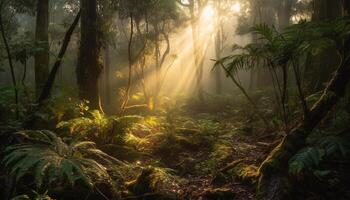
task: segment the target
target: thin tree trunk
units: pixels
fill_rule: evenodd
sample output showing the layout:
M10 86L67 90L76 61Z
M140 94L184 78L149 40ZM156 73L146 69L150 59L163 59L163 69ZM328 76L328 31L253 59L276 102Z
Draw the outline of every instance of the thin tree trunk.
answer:
M50 97L51 93L54 83L57 73L61 65L62 61L63 58L67 49L73 33L79 21L81 15L81 11L79 11L73 22L66 33L59 53L57 59L52 68L48 78L46 82L38 100L39 105L43 105L41 104Z
M222 37L222 33L223 31L219 25L220 28L219 29L216 34L215 41L215 50L216 60L220 60L222 51L223 51L223 42L224 38ZM222 92L222 71L219 67L215 73L215 82L216 92L217 94L221 94Z
M129 64L128 71L128 80L127 87L126 87L124 100L121 107L121 113L123 114L127 105L128 104L131 87L132 81L132 67L133 63L132 56L132 46L134 31L134 24L133 15L134 14L130 13L130 35L128 45L128 60Z
M156 35L155 42L155 58L156 76L155 85L152 98L153 102L152 101L153 105L152 104L153 109L157 106L158 102L157 95L160 82L160 76L161 78L160 72L161 74L161 69L160 62L161 64L160 57L160 52L159 29L157 24L156 23L154 27L155 31L155 37Z
M23 64L23 72L21 82L23 87L25 87L25 82L27 71L27 58L26 58ZM27 52L26 53L27 55Z
M163 77L162 73L162 69L166 59L170 52L170 43L169 36L164 32L166 31L162 30L161 33L164 37L166 43L166 47L165 51L161 54L159 46L159 42L157 42L156 47L156 51L159 56L157 59L160 59L160 61L157 61L157 67L156 71L157 75L156 79L156 89L154 95L154 106L156 107L158 103L158 99L160 94L163 82L164 76L166 76L165 74Z
M37 5L36 28L36 32L35 39L37 48L40 48L40 51L35 54L35 81L36 91L36 95L38 98L40 94L49 74L49 37L48 33L49 21L49 0L38 0Z
M257 114L263 121L266 127L268 128L270 127L269 123L262 113L260 112L258 107L254 100L251 98L243 87L236 79L232 73L231 74L222 63L220 63L221 67L225 70L226 73L231 79L234 83L244 95L252 106L257 113Z
M8 58L9 65L11 74L12 82L14 88L14 92L16 108L16 114L17 120L19 117L19 112L18 107L19 101L18 96L18 92L16 78L15 74L14 69L13 63L9 46L6 36L4 26L1 11L0 14L0 24L1 34L5 47ZM0 6L0 11L2 10L4 1L1 1Z
M295 62L293 59L292 63L294 74L298 90L300 102L303 110L303 114L304 118L307 118L308 112L309 112L307 104L304 93L302 87L301 75L299 67Z

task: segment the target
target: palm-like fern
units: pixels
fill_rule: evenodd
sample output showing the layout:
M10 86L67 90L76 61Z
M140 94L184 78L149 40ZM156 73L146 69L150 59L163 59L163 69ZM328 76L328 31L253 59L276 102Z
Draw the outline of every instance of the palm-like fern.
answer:
M58 128L68 129L71 134L78 133L83 136L87 136L97 142L106 143L110 143L114 141L115 137L124 133L126 128L131 124L129 123L136 122L142 118L138 116L108 117L99 111L95 110L89 112L90 116L83 117L61 122L57 125L57 129Z
M298 24L293 25L289 27L283 32L279 33L265 24L260 24L255 26L250 30L253 34L257 35L260 41L249 44L243 47L237 46L233 47L232 55L223 58L216 63L215 67L220 67L222 62L227 68L229 73L235 73L241 69L250 69L255 67L254 63L266 64L261 66L266 67L274 64L275 67L290 62L298 57L303 56L308 54L317 55L330 48L331 47L341 47L342 42L350 33L350 21L345 19L340 19L329 22L309 22L303 21Z
M218 67L222 68L251 103L252 101L236 77L239 71L244 70L248 71L257 67L266 69L270 74L274 88L275 95L281 118L284 122L285 128L289 126L289 119L291 115L288 111L288 94L292 92L288 86L289 68L293 69L297 93L304 116L307 116L309 110L303 89L302 80L302 66L305 66L306 56L316 56L328 49L332 48L338 51L342 61L346 59L342 53L343 42L345 38L349 37L350 33L350 20L346 19L341 19L329 22L307 22L303 21L298 24L290 26L280 33L274 29L265 24L257 25L251 29L252 33L258 36L258 40L243 47L235 46L231 54L215 62L214 69ZM282 72L280 77L278 70Z
M291 160L289 164L289 172L292 174L300 174L308 170L312 170L313 168L317 167L325 154L323 150L319 148L313 147L309 147L302 150L295 155Z
M37 187L39 188L45 184L45 186L57 185L73 185L78 181L83 183L87 186L91 188L96 180L109 178L105 167L92 158L108 161L110 157L101 151L95 148L94 143L89 141L65 143L62 139L52 132L43 130L45 131L26 131L18 133L26 138L31 143L17 144L9 147L5 149L5 156L3 160L3 164L8 171L9 175L18 181L26 175L32 174Z

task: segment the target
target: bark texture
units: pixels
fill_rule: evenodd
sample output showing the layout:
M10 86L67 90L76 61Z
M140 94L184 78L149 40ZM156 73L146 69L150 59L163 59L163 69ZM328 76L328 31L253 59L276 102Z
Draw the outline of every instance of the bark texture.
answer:
M80 98L89 101L89 107L92 109L102 110L100 102L100 97L98 83L99 77L101 73L102 69L102 65L100 61L100 45L98 40L97 13L97 0L81 0L81 37L78 64L76 71L77 75L77 79L79 90L79 94Z
M337 63L339 63L339 57L337 54L336 49L331 48L320 55L314 58L309 58L309 66L306 70L305 75L308 78L305 80L312 80L307 82L307 86L310 93L321 91L325 86L325 84L331 77L332 72L336 70ZM343 16L343 6L342 1L326 0L315 0L313 5L314 9L314 12L312 16L312 20L316 22L331 20L333 20Z
M38 98L40 94L49 74L49 37L48 33L49 21L49 0L38 0L37 5L36 28L35 41L36 39L36 46L39 50L35 55L35 78L36 94Z

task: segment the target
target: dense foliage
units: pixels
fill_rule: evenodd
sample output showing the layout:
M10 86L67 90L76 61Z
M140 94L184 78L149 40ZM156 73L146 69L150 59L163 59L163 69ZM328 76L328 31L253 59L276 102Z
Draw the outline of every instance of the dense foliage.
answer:
M0 0L0 186L0 200L52 200L56 199L117 200L135 199L146 200L185 200L189 199L222 200L349 199L350 171L350 96L348 83L350 79L350 4L344 1L320 0L83 0L51 0L21 1Z

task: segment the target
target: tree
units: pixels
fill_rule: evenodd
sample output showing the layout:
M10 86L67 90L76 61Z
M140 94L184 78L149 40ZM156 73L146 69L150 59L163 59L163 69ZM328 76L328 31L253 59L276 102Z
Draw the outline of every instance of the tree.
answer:
M192 32L193 49L193 53L195 61L196 77L196 83L195 81L197 97L201 101L203 101L204 97L203 96L203 87L202 83L203 75L203 60L205 55L202 55L207 51L202 49L199 43L199 26L198 22L201 16L204 9L207 5L208 4L208 0L189 0L185 3L181 0L177 0L178 3L183 6L188 8L190 15L190 20Z
M163 70L166 60L170 53L171 46L169 36L172 26L172 22L177 20L178 16L177 6L176 1L172 0L171 1L167 0L161 0L152 6L151 12L156 14L148 17L148 21L152 28L151 33L151 40L154 44L155 70L156 73L155 78L156 83L154 88L153 95L153 99L154 103L153 107L157 106L158 102L158 98L161 90L162 84L163 79L166 74L161 73L167 70ZM161 48L162 46L162 42L165 42L165 48Z
M49 74L49 36L48 32L49 24L49 0L38 0L37 5L36 28L36 32L35 37L36 47L39 49L35 55L35 81L36 91L36 95L38 98L40 94Z
M224 49L224 45L226 36L225 36L223 20L222 11L222 3L223 2L219 1L215 3L215 7L218 17L217 15L216 24L216 31L217 29L215 36L215 55L217 60L219 60ZM218 68L216 71L215 75L216 91L217 94L221 94L222 92L222 81L221 76L222 78L222 73L221 68Z
M51 94L55 79L57 75L57 73L61 65L62 61L63 58L67 49L73 33L79 21L81 13L81 11L79 11L76 17L66 33L65 37L63 41L61 49L58 55L57 59L52 68L49 75L47 80L39 97L38 102L40 106L44 101L48 99Z
M322 26L322 24L311 25L311 30L317 29L319 34L321 34L322 40L327 39L331 40L336 44L338 44L336 50L338 51L342 61L324 90L323 94L320 98L307 113L303 120L283 138L282 142L274 149L262 164L259 169L260 178L259 180L258 191L261 199L289 199L290 181L288 177L288 164L291 158L301 149L305 147L306 139L310 134L345 94L350 77L350 61L349 57L350 53L349 26L350 21L346 20L344 21L327 23ZM341 32L336 32L333 36L329 33L334 31L337 27ZM328 47L323 47L324 51ZM328 27L327 30L323 28Z
M102 65L100 62L100 51L101 45L98 40L97 9L97 0L81 0L81 36L79 54L78 61L78 65L76 69L77 81L79 90L79 94L80 98L89 101L89 106L93 109L102 110L100 101L100 97L98 83L99 77L101 73L102 69Z
M288 187L284 184L288 176L287 170L288 168L288 162L299 150L305 146L305 142L307 137L312 131L343 96L344 96L350 77L350 60L347 59L338 69L328 85L319 101L315 104L308 114L308 118L304 119L300 124L295 127L269 155L260 167L259 172L260 176L258 189L260 197L265 200L274 199L286 199L289 194L283 192L286 188L282 187ZM347 52L346 56L349 56L349 52ZM347 41L348 44L350 41Z
M345 94L350 77L350 47L349 20L344 19L328 22L300 22L299 24L288 27L285 31L280 34L274 32L274 29L268 28L267 25L260 25L254 28L255 32L260 33L257 35L265 41L261 43L257 42L250 44L243 48L236 47L243 52L235 54L224 58L219 62L227 72L227 74L234 80L234 75L238 70L249 69L258 62L268 63L269 67L287 66L291 66L295 72L296 83L303 112L301 122L289 131L287 130L287 134L282 141L270 154L263 163L259 170L260 178L258 188L260 197L265 200L280 199L290 199L289 189L291 185L288 173L288 164L290 160L298 151L304 147L308 136L327 115L336 104ZM317 102L309 110L304 96L300 79L298 79L299 69L301 64L308 64L303 58L307 55L317 56L323 53L330 48L334 48L341 57L342 61L324 90L323 94ZM328 40L327 45L323 42ZM225 68L224 64L228 65Z
M305 74L306 77L311 77L308 82L307 86L310 94L318 92L324 88L324 84L328 81L331 76L331 74L336 68L337 63L339 63L339 57L336 53L335 49L331 48L320 55L314 58L308 58L310 63L309 62L310 67L307 68ZM342 1L320 0L315 0L313 6L313 10L312 21L318 22L322 21L333 20L343 16L343 5ZM324 67L319 68L320 64Z
M15 101L16 107L16 113L17 119L19 116L18 105L19 101L18 96L18 92L16 78L15 74L14 69L12 58L8 42L5 31L5 27L4 26L2 12L4 4L4 1L2 0L0 2L0 28L2 39L4 43L7 54L7 56L11 73L12 82L14 90Z
M121 107L122 110L136 107L134 106L128 106L129 96L133 80L132 79L136 77L133 72L137 72L136 64L140 65L141 71L138 78L143 79L141 83L143 90L146 103L153 109L157 104L165 74L163 72L168 70L163 70L164 66L169 55L171 46L169 36L170 32L174 26L173 24L177 22L178 16L177 5L175 0L156 0L158 1L150 0L140 2L137 0L118 0L118 6L119 14L122 19L128 19L129 23L128 52L128 81L125 93L125 97ZM146 63L145 51L151 52L154 59L150 60L152 65L147 66L149 71L154 71L154 84L150 83L153 87L146 88L144 76L144 71ZM163 44L165 41L165 46L163 49Z

